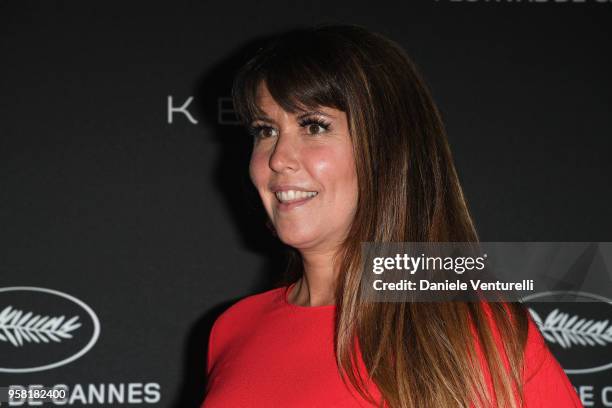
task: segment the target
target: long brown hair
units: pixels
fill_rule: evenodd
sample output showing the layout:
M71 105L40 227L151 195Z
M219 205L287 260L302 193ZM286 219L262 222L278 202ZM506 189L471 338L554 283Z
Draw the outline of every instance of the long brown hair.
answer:
M389 407L409 407L492 406L519 406L521 402L521 367L527 331L527 315L522 305L513 303L442 302L420 303L365 302L360 298L361 267L361 242L477 242L478 238L456 173L441 116L418 70L401 46L384 36L356 25L322 24L295 30L277 37L259 50L236 74L232 91L234 109L245 125L260 112L257 102L257 87L264 81L276 102L288 112L321 106L332 107L346 112L353 145L359 187L357 210L347 238L334 258L334 266L340 271L336 285L337 308L335 346L337 361L343 380L348 379L364 398L374 401L357 369L355 357L357 344L368 372ZM290 248L290 279L298 278L304 272L301 257L297 250ZM494 389L488 389L482 369L476 360L475 347L481 347ZM495 342L494 329L501 335L503 346Z

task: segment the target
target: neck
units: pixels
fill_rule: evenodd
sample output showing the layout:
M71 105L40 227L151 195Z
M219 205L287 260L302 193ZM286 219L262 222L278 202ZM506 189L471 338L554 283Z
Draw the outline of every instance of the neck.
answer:
M336 276L332 262L333 252L329 251L325 252L312 252L302 251L302 256L304 268L304 274L298 281L291 292L289 301L294 304L302 306L318 306L331 305L335 304L335 282Z

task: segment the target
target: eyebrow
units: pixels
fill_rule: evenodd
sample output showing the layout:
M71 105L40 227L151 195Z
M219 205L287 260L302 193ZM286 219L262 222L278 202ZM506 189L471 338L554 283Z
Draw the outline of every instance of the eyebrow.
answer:
M299 120L305 117L315 115L325 116L326 117L330 118L334 117L322 111L318 110L315 110L311 111L305 111L296 117ZM274 120L266 115L260 115L253 118L253 121L260 120L276 123Z

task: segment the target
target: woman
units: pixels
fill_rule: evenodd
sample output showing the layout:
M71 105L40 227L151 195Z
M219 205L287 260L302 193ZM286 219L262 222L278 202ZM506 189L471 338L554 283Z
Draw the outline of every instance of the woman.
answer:
M215 322L209 340L207 395L201 407L352 407L363 406L416 407L484 406L573 407L581 405L563 370L552 356L522 305L506 303L416 303L364 302L360 297L360 242L477 242L478 238L456 174L440 114L416 68L399 44L355 25L323 25L282 35L260 50L238 73L233 86L234 107L254 138L249 175L258 192L274 232L290 251L291 284L244 298L228 309Z

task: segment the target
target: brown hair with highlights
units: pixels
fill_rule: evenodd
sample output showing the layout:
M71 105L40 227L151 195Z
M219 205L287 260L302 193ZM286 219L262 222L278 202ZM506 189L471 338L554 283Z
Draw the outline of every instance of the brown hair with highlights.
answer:
M245 125L261 113L257 104L257 89L263 80L275 101L288 112L326 106L346 112L353 145L359 186L357 210L347 237L333 261L339 272L336 284L337 310L335 340L337 362L344 380L348 379L364 398L373 401L356 369L356 341L370 377L378 386L388 407L419 407L520 406L522 393L521 380L523 353L527 335L527 314L523 305L516 303L442 302L420 303L363 302L359 289L362 278L360 242L477 242L478 238L454 165L441 116L423 79L404 49L389 38L357 25L323 24L279 35L262 48L237 72L232 91L235 112ZM290 279L296 279L304 272L299 251L288 247ZM478 345L485 356L485 371L477 360L475 349ZM487 389L484 371L489 373L494 389ZM495 343L494 329L501 335L502 345Z

